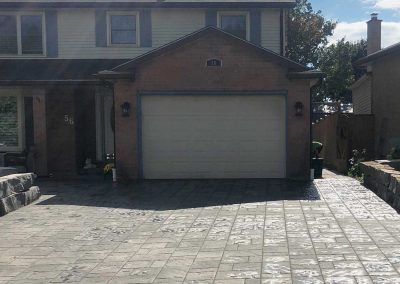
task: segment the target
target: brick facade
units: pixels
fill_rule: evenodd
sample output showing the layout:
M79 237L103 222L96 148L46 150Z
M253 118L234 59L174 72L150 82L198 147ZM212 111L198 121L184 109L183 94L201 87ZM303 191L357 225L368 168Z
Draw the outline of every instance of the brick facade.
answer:
M258 53L246 43L233 38L221 37L214 33L210 33L176 48L170 50L148 61L143 62L135 69L135 80L117 80L114 86L115 112L115 132L117 169L120 177L126 179L137 179L139 174L138 156L137 117L137 97L140 92L149 91L171 92L178 91L195 91L199 92L218 91L226 92L255 91L259 92L278 91L287 92L288 133L287 138L287 178L303 178L309 176L310 142L310 79L289 80L287 76L288 69L279 57L273 55L267 56L263 52ZM129 117L122 117L120 105L128 101L131 106L131 113ZM222 67L206 67L206 61L211 58L217 58L222 60ZM295 104L298 100L304 105L303 116L295 116Z

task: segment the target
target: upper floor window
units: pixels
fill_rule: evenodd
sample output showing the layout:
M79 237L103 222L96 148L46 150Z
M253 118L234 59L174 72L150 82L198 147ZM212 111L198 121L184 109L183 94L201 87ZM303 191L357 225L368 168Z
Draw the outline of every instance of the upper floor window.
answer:
M108 45L121 45L138 46L139 39L138 38L138 17L137 13L116 12L108 13Z
M9 14L0 14L0 54L7 55L44 55L44 15L41 13L11 13Z
M247 12L220 12L218 15L218 27L225 31L245 40L249 40L249 17Z

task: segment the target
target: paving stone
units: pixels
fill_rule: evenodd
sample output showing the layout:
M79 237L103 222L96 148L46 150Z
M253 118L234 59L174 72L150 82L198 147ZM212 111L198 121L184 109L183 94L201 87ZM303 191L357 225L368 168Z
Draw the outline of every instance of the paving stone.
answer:
M105 183L85 182L39 182L43 197L35 204L0 218L1 237L8 242L0 242L0 282L25 283L31 278L32 283L61 283L227 283L231 284L284 283L400 283L400 217L392 208L352 178L338 177L307 183L273 180L199 181L145 181L134 185L113 187Z

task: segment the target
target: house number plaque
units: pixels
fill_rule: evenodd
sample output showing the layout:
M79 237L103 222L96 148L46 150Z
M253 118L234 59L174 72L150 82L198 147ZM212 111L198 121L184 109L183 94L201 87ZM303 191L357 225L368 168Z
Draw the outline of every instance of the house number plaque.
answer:
M207 60L207 67L221 67L222 65L222 61L219 59L214 59L216 58Z

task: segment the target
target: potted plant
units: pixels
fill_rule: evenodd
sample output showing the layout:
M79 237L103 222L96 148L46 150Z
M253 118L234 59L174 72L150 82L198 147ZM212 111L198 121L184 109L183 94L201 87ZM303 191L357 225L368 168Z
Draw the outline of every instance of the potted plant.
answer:
M113 169L115 168L114 159L114 154L107 154L106 156L106 160L104 165L103 170L104 179L112 179L113 177Z
M312 144L312 156L313 154L312 163L312 169L314 169L314 177L318 179L318 178L322 178L323 163L324 159L319 157L323 148L323 144L319 142L315 141L313 141Z

